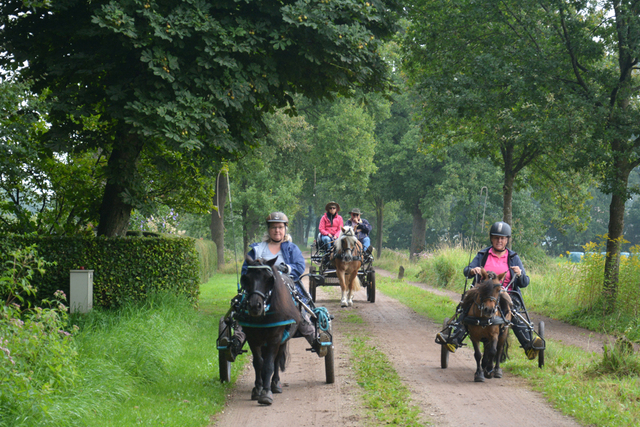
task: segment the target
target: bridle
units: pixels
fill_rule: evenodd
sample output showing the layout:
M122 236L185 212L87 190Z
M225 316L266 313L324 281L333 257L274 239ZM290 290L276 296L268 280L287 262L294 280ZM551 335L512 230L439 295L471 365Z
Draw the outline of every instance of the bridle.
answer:
M273 290L273 286L272 288L268 290L266 294L260 291L255 289L247 295L247 300L251 298L254 295L256 295L263 299L264 311L266 313ZM254 269L258 270L263 269L267 271L268 277L267 281L270 279L275 281L275 276L272 267L268 265L248 265L247 268L250 269Z

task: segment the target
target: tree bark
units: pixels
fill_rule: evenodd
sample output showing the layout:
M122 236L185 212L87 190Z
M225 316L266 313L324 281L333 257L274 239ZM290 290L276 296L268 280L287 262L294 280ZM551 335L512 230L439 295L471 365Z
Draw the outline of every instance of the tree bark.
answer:
M377 251L376 255L379 259L382 253L383 235L383 228L384 208L385 204L383 198L375 198L376 223L376 240L375 247Z
M216 194L213 199L213 203L218 207L217 211L212 209L212 214L210 227L211 237L216 245L217 253L217 266L218 270L222 269L225 265L224 254L224 209L228 192L227 180L225 175L221 173L216 177Z
M418 253L422 252L425 248L426 230L426 226L427 220L423 216L422 212L417 202L414 207L412 215L413 217L412 236L410 252L410 258L413 259Z
M127 233L131 212L133 207L122 200L122 194L127 190L132 189L136 179L138 160L144 144L137 135L129 135L122 139L120 144L114 146L109 158L106 170L106 183L100 210L100 220L97 231L97 235L108 237L123 236Z
M617 177L616 183L617 185L612 194L609 217L608 234L604 272L603 294L606 313L612 313L615 309L617 297L620 260L620 253L623 240L625 206L629 174L631 169L628 163L620 157L616 163ZM620 144L613 142L614 153Z

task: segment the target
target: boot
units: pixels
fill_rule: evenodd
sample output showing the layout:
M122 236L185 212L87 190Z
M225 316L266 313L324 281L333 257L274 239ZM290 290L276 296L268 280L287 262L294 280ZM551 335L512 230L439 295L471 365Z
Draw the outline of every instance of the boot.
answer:
M530 360L535 359L538 355L539 350L544 349L544 341L538 336L533 337L533 333L530 327L524 324L516 316L512 320L512 329L522 348L524 349L526 357Z
M237 336L233 335L230 340L227 336L222 337L219 341L219 345L222 347L226 347L226 351L225 349L224 352L225 357L228 362L234 362L237 356L242 353L243 343Z
M446 345L448 350L453 353L457 350L456 349L462 346L462 343L466 334L466 329L463 323L459 321L455 321L450 324L448 328L436 334L436 343Z
M312 347L320 358L325 357L328 351L328 349L331 344L331 339L329 335L326 331L321 330L317 338L313 341Z

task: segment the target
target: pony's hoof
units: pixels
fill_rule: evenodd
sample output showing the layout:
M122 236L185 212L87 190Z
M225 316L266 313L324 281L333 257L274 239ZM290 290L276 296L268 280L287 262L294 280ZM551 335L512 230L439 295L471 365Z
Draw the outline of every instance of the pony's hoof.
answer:
M353 306L353 301L351 300L348 301L348 306L351 306L349 307Z
M341 307L348 307L348 304L346 300L341 300Z
M253 387L251 394L251 400L258 400L259 397L262 390L262 388Z
M274 382L272 380L271 385L271 389L272 393L282 393L283 390L282 389L281 383L280 381Z
M503 377L503 373L501 368L497 368L499 369L495 369L493 376L495 378L501 378Z
M485 370L484 373L484 377L488 379L490 379L494 377L494 370L489 371Z
M474 376L474 382L483 382L485 381L485 377L484 377L483 373L476 373Z
M273 403L273 395L271 391L266 391L268 390L263 389L260 394L258 398L258 402L259 404L270 405Z

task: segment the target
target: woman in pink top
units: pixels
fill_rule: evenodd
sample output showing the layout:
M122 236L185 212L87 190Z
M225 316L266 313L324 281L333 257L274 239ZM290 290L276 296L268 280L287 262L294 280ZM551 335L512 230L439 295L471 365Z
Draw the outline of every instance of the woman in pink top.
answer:
M327 250L330 248L330 243L335 240L340 236L342 228L344 224L343 219L338 213L340 210L340 206L336 202L330 201L325 207L326 212L321 218L319 226L319 230L321 235L321 239L324 249Z
M519 309L523 304L519 289L529 286L529 278L526 274L523 264L517 253L508 248L509 240L511 236L511 228L506 222L495 222L490 229L490 236L491 246L480 251L468 266L464 270L465 276L476 279L483 268L487 271L492 271L498 275L507 272L502 285L506 289L515 291L517 295L512 294L512 298L515 308ZM534 337L531 327L523 322L518 316L513 316L512 321L512 329L529 359L536 359L539 350L544 348L544 341L539 337ZM449 329L436 335L436 342L445 343L452 352L461 345L466 335L466 327L463 321L467 314L464 312L452 322Z

